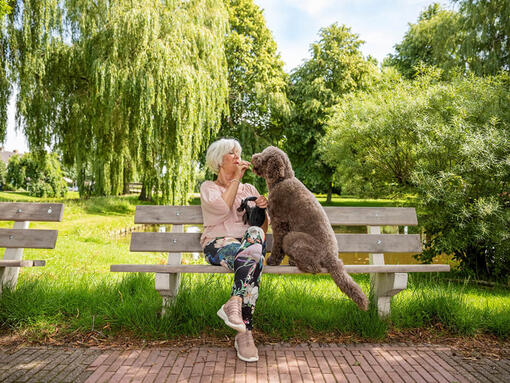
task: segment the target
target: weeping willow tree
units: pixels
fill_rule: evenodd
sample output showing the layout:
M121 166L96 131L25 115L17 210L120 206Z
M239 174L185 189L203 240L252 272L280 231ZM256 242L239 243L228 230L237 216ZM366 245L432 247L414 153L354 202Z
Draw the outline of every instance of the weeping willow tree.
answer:
M50 147L60 150L65 164L76 166L80 194L87 191L88 179L93 180L91 192L96 195L115 195L121 193L136 171L143 182L142 198L182 203L193 186L196 160L220 125L228 91L224 38L228 29L228 15L221 0L134 0L130 1L86 0L26 0L15 2L8 24L8 57L13 79L19 86L17 101L17 124L25 131L31 151L41 152Z
M0 143L4 141L6 132L7 122L7 106L10 93L10 85L7 74L7 35L4 20L4 16L10 12L10 8L7 3L7 0L0 0Z

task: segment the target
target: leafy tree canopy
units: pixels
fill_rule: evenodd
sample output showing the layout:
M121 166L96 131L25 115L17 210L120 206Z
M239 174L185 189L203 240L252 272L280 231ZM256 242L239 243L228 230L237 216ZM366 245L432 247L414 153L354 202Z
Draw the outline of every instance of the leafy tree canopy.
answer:
M506 0L453 0L458 6L458 11L442 9L440 5L436 3L429 6L420 15L417 23L409 25L409 29L401 42L395 46L395 54L390 55L385 61L385 65L395 65L407 78L412 78L417 75L417 67L421 65L435 66L441 68L445 77L454 76L467 70L479 75L494 75L502 71L510 71L510 2Z
M229 110L223 119L221 128L216 137L233 137L239 140L247 157L269 145L276 144L281 136L282 125L281 121L283 117L289 114L289 104L286 93L287 89L287 76L283 70L283 64L278 53L276 44L270 31L266 25L262 10L251 0L227 0L229 16L230 30L225 43L225 50L228 66L228 73L229 93L228 102ZM249 178L251 173L246 173L249 182L256 182L261 180L257 177Z
M510 2L507 0L453 0L459 5L460 21L460 29L464 32L463 42L461 46L461 54L467 58L467 63L474 73L481 75L497 74L500 70L510 71Z
M410 81L406 80L387 83L382 87L371 92L360 92L345 99L344 103L338 106L330 122L330 127L322 143L323 160L337 169L337 175L349 193L364 195L387 196L391 193L411 193L417 195L420 206L420 224L424 226L427 236L425 250L420 258L428 262L441 253L452 254L460 261L463 268L480 276L496 278L505 277L510 270L510 235L508 229L510 225L510 128L509 91L510 79L508 74L484 78L471 75L455 78L448 82L438 81L441 73L429 73Z
M6 180L10 187L17 189L24 189L28 191L30 195L38 197L61 197L65 196L67 186L64 180L59 161L55 153L46 155L42 158L38 158L30 153L26 153L21 156L17 155L11 156L8 163Z
M336 23L319 31L320 40L313 44L310 49L312 57L292 72L289 93L289 97L293 104L293 112L284 132L286 139L285 148L291 160L297 177L303 181L307 187L316 192L331 192L334 169L323 163L317 149L317 144L325 132L325 127L329 114L329 108L338 103L344 95L356 90L369 88L377 76L377 68L373 60L368 60L363 57L360 50L363 41L347 27Z
M11 9L8 3L8 0L0 0L0 19L2 18L11 11Z
M64 163L77 166L79 188L83 193L88 168L93 176L93 194L119 194L137 169L144 184L144 197L182 203L193 186L197 156L205 147L211 136L219 127L221 115L226 108L227 88L227 68L224 50L224 40L227 29L227 13L221 0L160 1L156 0L120 1L97 0L93 2L86 0L18 0L13 7L8 30L9 67L12 73L11 82L17 82L20 89L17 100L17 124L23 128L31 150L38 153L51 146L63 153Z
M460 46L463 36L460 30L460 19L459 14L453 11L442 9L438 3L434 3L425 9L420 15L417 24L409 24L409 29L404 36L403 41L395 46L395 54L389 56L389 60L385 60L385 65L395 65L406 77L411 78L417 74L419 66L424 64L441 68L447 74L453 70L459 70L464 61L459 52Z

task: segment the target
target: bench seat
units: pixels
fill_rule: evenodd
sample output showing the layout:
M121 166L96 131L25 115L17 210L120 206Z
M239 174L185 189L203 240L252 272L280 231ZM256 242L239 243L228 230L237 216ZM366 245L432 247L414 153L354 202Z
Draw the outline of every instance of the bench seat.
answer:
M45 260L0 260L0 267L36 267L45 266L46 262Z
M133 272L156 273L228 273L231 272L222 266L204 265L169 265L155 264L151 265L147 264L121 264L117 265L111 265L110 270L113 272ZM420 272L445 272L450 271L449 265L435 264L409 264L405 265L345 265L345 268L348 273L397 273ZM264 274L304 274L296 266L264 266L263 271ZM322 269L321 273L326 274L328 273L326 269Z
M409 272L446 272L450 270L450 265L432 264L428 265L420 264L385 264L384 254L417 254L423 252L420 234L407 234L409 226L417 226L417 216L414 208L376 207L323 207L332 226L366 226L366 234L336 234L340 253L364 253L369 255L369 265L344 265L348 273L370 273L371 281L371 296L380 316L384 317L390 315L390 301L393 296L407 287ZM201 206L136 206L135 217L135 224L172 225L171 232L166 232L166 226L160 226L159 232L136 232L132 234L130 248L131 252L168 252L168 260L166 265L159 264L153 265L133 264L111 265L110 270L114 272L136 272L155 273L155 287L163 298L163 314L166 305L174 302L180 285L180 274L185 273L229 273L224 267L200 264L182 265L182 253L201 253L200 238L201 234L196 232L184 232L184 225L203 225ZM263 274L302 274L296 266L264 266ZM383 234L382 226L403 226L403 234ZM266 251L270 253L273 241L272 234L268 233L266 239Z

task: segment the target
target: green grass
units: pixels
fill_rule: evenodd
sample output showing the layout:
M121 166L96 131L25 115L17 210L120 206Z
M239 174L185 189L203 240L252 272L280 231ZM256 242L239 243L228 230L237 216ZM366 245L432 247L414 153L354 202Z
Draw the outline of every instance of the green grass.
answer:
M81 200L74 194L62 201L66 204L63 221L59 223L35 223L30 226L58 229L60 234L54 250L25 250L24 259L47 259L47 267L21 269L18 287L15 291L5 290L0 300L0 330L17 334L31 340L41 340L73 337L92 333L96 338L123 335L154 340L206 334L219 337L233 334L216 315L217 310L229 297L233 275L183 274L180 292L175 305L168 309L166 316L160 318L161 298L155 290L153 274L110 273L110 264L129 263L166 263L166 255L157 253L129 253L129 236L118 238L111 234L118 229L132 226L135 206L140 203L135 196ZM368 312L362 312L338 290L329 276L312 276L300 275L288 276L264 275L261 284L261 291L255 315L255 325L257 329L273 339L306 339L312 334L354 335L365 340L384 340L389 328L432 328L439 323L452 334L469 335L480 333L494 334L501 338L508 338L510 333L510 290L504 287L490 288L477 286L469 283L452 283L447 280L448 274L410 274L409 288L393 298L391 321L379 320L373 308ZM20 193L0 193L0 201L42 201ZM354 275L365 292L369 292L369 275ZM0 226L9 228L12 223L3 222ZM189 254L183 258L188 262L193 262ZM339 198L334 203L344 203Z

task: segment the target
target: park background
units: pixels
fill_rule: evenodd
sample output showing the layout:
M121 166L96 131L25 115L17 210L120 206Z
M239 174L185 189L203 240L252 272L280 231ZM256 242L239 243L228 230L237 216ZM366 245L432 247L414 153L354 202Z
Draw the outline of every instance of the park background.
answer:
M45 270L23 270L17 290L4 292L0 301L1 330L28 340L110 339L126 335L136 340L210 336L220 339L228 334L214 314L229 293L229 277L186 275L176 304L163 319L157 316L161 300L152 287L151 275L115 276L107 271L110 263L165 263L161 254L133 255L128 252L129 235L119 238L115 233L133 226L134 207L138 204L194 204L199 183L212 177L204 168L204 153L208 144L218 137L237 137L242 145L244 159L272 144L288 152L297 176L327 205L368 206L416 206L425 249L416 262L448 261L455 269L449 275L412 276L409 289L395 297L390 321L380 320L374 312L362 313L340 295L326 276L266 277L257 311L256 328L269 339L296 339L348 337L355 339L379 339L407 331L447 336L491 336L505 340L510 332L510 298L508 292L510 264L510 164L509 53L510 6L508 1L456 1L442 5L430 2L408 26L402 38L382 60L363 53L363 40L345 19L320 27L313 41L301 42L310 55L292 69L286 69L260 7L250 0L228 1L68 1L0 1L2 13L0 63L0 141L6 140L9 98L16 94L16 126L26 137L30 153L11 156L7 164L0 161L1 201L65 201L66 207L56 250L43 255L49 261ZM248 173L245 179L265 191L265 183ZM140 195L129 195L129 184L140 182ZM368 291L368 276L356 276L357 281ZM41 251L26 251L27 258L41 258ZM190 255L186 262L203 262Z

